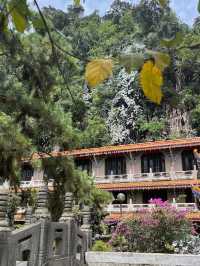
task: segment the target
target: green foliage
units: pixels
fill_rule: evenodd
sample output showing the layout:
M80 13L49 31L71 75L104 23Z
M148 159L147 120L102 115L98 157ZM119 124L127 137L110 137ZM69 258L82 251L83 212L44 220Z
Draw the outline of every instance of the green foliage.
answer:
M14 222L14 216L16 212L17 208L18 206L19 208L20 203L20 199L18 195L13 193L11 193L10 192L9 197L7 205L7 209L6 209L9 225L9 226L13 226Z
M112 247L107 243L104 242L100 240L99 240L95 241L95 242L92 248L92 251L101 252L110 252L112 251Z
M37 201L37 190L33 188L30 189L22 190L21 199L20 206L26 207L28 206L32 207L33 211L36 209Z
M147 122L148 121L141 120L137 123L139 124L139 129L142 135L145 135L145 138L150 140L151 139L157 139L162 138L162 131L164 134L164 132L166 125L166 121L162 120L158 121L155 120Z
M122 66L124 66L126 71L127 71L130 75L131 71L137 70L141 68L144 62L144 56L142 54L136 53L134 54L122 54L119 58L119 60Z
M161 40L161 44L160 42L161 46L163 46L169 48L174 48L180 45L183 40L183 35L179 32L177 32L175 37L169 39L165 39Z

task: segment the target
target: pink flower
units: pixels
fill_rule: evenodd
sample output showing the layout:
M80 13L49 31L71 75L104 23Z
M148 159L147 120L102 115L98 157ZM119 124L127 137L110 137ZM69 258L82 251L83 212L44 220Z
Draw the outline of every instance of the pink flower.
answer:
M150 198L149 203L152 204L156 205L156 207L165 207L169 205L168 201L164 201L160 198L153 198L155 199L151 199Z

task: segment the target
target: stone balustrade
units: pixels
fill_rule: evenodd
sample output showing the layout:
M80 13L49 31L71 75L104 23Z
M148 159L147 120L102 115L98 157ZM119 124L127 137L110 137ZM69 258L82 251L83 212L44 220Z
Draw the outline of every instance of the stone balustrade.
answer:
M44 185L40 187L37 198L37 207L34 215L32 213L32 209L28 208L26 212L26 221L25 226L17 230L9 227L6 215L6 211L8 198L8 191L2 190L0 192L0 266L17 266L15 265L42 266L46 265L53 266L63 266L67 265L74 266L86 266L85 253L89 245L91 236L89 233L89 209L86 208L84 214L84 223L82 230L78 227L72 213L72 205L73 197L72 193L66 193L65 197L64 212L59 222L52 222L48 209L48 186L44 184Z
M151 181L174 180L193 179L197 179L197 171L196 169L194 170L187 171L161 172L140 173L132 174L132 173L121 175L114 175L100 176L96 176L95 179L95 183L109 183L128 182L138 182Z
M32 188L30 187L38 188L44 186L44 184L45 184L43 180L35 180L33 179L29 181L21 181L20 183L20 187L23 188ZM48 186L53 186L53 181L51 178L48 182Z
M146 209L151 209L155 207L155 204L136 204L130 203L128 204L121 204L122 211L125 212L135 212L140 211ZM194 203L172 203L172 207L173 206L176 208L181 210L196 211L198 210L196 204ZM109 212L120 212L120 204L110 204L106 207L106 211Z

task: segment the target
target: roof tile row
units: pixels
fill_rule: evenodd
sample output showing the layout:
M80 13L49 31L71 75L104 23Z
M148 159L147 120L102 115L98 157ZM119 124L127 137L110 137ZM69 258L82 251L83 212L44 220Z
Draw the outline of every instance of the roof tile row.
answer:
M168 149L180 148L187 147L191 147L195 148L200 147L200 137L193 137L195 138L190 138L171 140L164 140L148 142L133 144L121 145L111 146L107 146L94 148L90 148L73 150L69 150L60 152L57 151L50 154L54 157L68 156L81 157L86 157L102 155L111 154L116 154L132 152L147 151L157 150ZM39 153L35 153L32 157L32 159L39 159L44 158L50 156L47 154Z

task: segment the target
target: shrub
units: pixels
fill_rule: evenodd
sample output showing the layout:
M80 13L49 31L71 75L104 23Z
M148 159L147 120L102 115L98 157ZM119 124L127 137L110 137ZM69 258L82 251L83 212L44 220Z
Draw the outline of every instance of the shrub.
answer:
M193 228L191 223L186 219L186 212L178 210L171 205L167 202L164 202L160 199L155 199L150 202L155 206L149 210L145 210L138 212L137 217L127 222L120 223L117 227L111 238L110 242L114 247L119 238L119 236L125 238L126 242L127 251L140 252L171 253L175 252L173 243L176 241L178 242L185 239L187 235L192 235ZM123 243L118 243L118 246L122 246L125 242L123 238Z
M14 224L14 216L16 212L17 208L20 204L20 199L18 195L13 193L10 193L9 196L7 204L7 208L6 209L7 215L9 226L13 226Z
M92 251L97 251L108 252L112 251L112 248L110 244L108 243L106 243L100 240L96 240L98 241L95 241L95 243L92 248Z

